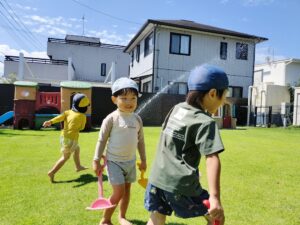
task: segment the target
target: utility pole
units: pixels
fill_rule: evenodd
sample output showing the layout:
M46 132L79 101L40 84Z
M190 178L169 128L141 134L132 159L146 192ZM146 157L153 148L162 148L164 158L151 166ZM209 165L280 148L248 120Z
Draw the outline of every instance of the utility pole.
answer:
M82 23L83 29L82 34L84 37L84 26L85 18L83 14L82 19Z

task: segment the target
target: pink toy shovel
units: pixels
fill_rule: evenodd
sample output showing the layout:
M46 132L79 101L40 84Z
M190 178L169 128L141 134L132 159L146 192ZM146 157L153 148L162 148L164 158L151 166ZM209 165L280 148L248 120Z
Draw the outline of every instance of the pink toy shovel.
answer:
M210 208L210 204L209 200L203 200L203 204L209 209ZM220 221L219 220L215 220L214 223L214 225L219 225L220 223Z
M99 195L98 199L94 201L91 205L92 206L85 208L88 210L98 210L110 208L114 207L116 205L112 205L112 202L111 204L110 200L104 198L103 195L103 187L102 176L102 172L101 170L98 176L98 191ZM107 166L106 165L106 160L103 156L102 158L104 159L104 163L103 167Z

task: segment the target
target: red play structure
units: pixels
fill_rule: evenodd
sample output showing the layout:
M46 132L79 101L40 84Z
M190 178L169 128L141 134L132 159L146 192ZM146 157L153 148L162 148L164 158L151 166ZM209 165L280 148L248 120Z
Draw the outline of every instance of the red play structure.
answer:
M22 128L27 126L31 129L39 129L44 121L59 114L61 107L61 99L60 92L36 92L36 100L22 100L14 99L14 127L18 129L22 129ZM46 115L45 112L50 112Z
M36 111L39 111L40 109L47 108L51 107L57 109L58 113L60 111L61 105L61 99L60 92L38 92L37 94L36 103L35 107Z

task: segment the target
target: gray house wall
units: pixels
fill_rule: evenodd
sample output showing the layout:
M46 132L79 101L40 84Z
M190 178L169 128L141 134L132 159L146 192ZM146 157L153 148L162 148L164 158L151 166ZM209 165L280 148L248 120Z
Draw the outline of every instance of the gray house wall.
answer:
M228 75L230 86L239 86L243 87L243 97L248 97L247 89L252 83L254 60L254 53L255 43L248 39L235 38L226 36L209 34L198 32L193 32L186 30L161 27L158 27L156 32L155 51L154 73L155 85L160 90L167 85L169 81L187 82L188 75L191 69L201 64L207 63L217 65L223 68ZM191 53L189 56L172 54L169 53L170 41L170 32L191 35ZM248 60L240 60L235 58L236 50L236 43L239 42L248 44ZM228 42L227 53L227 59L225 60L220 59L220 42Z

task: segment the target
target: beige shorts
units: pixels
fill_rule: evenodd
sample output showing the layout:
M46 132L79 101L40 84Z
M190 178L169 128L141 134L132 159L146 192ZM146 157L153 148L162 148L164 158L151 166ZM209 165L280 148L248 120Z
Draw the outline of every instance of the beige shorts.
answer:
M79 150L79 148L78 141L63 137L62 135L60 138L61 150L61 152L66 153L73 153L75 151Z

